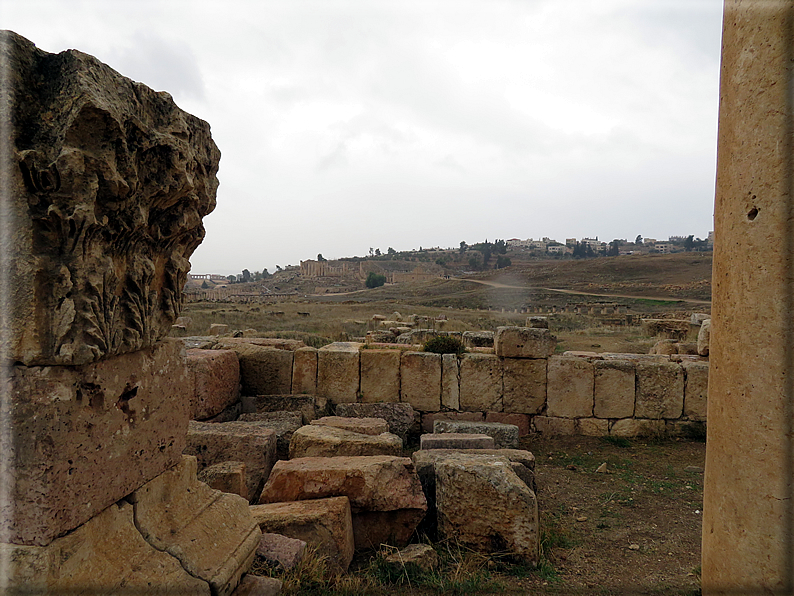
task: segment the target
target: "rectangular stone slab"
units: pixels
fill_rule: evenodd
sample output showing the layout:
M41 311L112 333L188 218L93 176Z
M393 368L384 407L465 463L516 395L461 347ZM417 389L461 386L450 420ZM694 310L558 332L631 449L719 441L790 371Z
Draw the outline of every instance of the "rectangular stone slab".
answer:
M54 538L86 522L99 512L180 461L188 422L188 408L191 398L183 345L179 340L166 339L150 348L79 367L12 367L10 380L11 394L9 418L10 435L4 435L3 452L10 455L14 467L13 512L5 507L0 516L10 539L15 543L45 545Z

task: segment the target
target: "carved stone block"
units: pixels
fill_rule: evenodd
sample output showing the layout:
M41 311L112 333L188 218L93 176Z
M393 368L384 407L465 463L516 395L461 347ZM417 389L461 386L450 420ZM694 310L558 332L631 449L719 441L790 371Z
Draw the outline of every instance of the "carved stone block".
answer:
M8 328L4 330L11 360L28 365L84 365L112 355L140 350L167 336L183 305L182 291L190 266L188 259L205 235L202 218L213 210L218 182L216 176L220 156L207 123L180 110L166 92L156 92L123 76L93 57L75 50L50 55L15 33L0 33L0 59L8 66L4 88L9 150L3 154L8 230L1 238L0 250L10 254L9 286L13 288Z

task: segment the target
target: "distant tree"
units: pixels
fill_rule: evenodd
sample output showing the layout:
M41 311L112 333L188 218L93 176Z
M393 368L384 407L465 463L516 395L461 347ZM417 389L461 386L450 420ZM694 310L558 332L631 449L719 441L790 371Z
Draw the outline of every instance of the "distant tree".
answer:
M503 255L507 253L507 248L506 241L502 239L502 240L497 239L493 244L493 252L498 255L499 254Z
M482 252L476 251L471 253L468 260L469 266L473 269L482 269L484 262Z
M369 272L366 279L365 283L366 287L371 289L374 288L379 287L384 285L386 281L385 275L379 274L373 272Z
M495 268L500 269L511 266L511 259L508 257L502 255L498 255L497 258Z
M388 247L387 253L390 255L395 255L396 253L396 252L392 247Z
M317 261L320 262L325 262L326 260L321 253L318 253L317 257Z
M245 282L250 282L251 280L251 274L249 270L245 269L242 272L242 281Z
M691 252L694 246L694 235L690 235L685 239L684 243L684 247L686 252Z
M609 248L607 251L607 256L619 256L619 251L620 241L616 239L609 243Z
M276 268L278 272L283 271L283 269L278 265L276 265Z
M379 248L376 248L375 251L375 256L381 256L381 252Z
M262 272L261 273L261 279L266 279L272 275L269 273L267 268L264 268Z
M460 244L459 252L462 254L465 253L468 247L467 243L465 241L461 241Z
M373 256L374 255L374 251L373 247L370 247L369 250L369 256Z
M640 235L638 235L635 240L635 244L643 244L643 237Z
M228 283L235 283L237 278L236 275L231 275L227 276Z
M202 282L201 288L204 289L209 289L210 287L210 286L206 279Z

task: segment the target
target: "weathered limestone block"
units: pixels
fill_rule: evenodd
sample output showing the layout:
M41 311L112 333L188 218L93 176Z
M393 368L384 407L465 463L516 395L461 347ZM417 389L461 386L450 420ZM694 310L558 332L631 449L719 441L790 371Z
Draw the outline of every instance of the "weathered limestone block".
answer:
M484 416L482 412L465 412L443 411L441 412L423 413L421 417L421 431L427 433L433 433L434 424L436 420L453 420L484 421Z
M237 494L248 501L248 493L246 484L245 463L238 461L225 461L207 467L197 474L198 481L205 483L211 488L226 493Z
M639 418L654 419L664 418L672 419L681 417L683 409L684 389L684 378L683 369L677 363L638 363L636 367L637 381L637 390L634 415Z
M610 435L624 437L634 437L659 436L665 433L665 423L663 420L633 419L623 419L615 421L612 425L609 432Z
M703 321L699 330L697 340L697 353L702 356L709 356L710 333L711 323L711 318Z
M531 328L549 329L548 318L544 316L531 316L527 317L525 326Z
M321 426L328 426L366 435L378 435L389 432L389 428L387 423L384 419L364 417L360 418L353 417L330 416L311 421L310 425Z
M241 422L258 422L262 427L272 429L276 435L276 455L278 459L288 459L290 442L294 432L303 426L302 416L301 412L277 411L275 412L247 413L241 414L238 420Z
M355 417L362 418L371 417L386 420L390 432L400 437L405 445L415 424L415 412L410 404L402 403L379 403L377 404L339 404L336 408L337 415L345 417Z
M562 418L543 416L537 416L533 418L533 425L538 433L549 435L572 435L576 434L576 420L572 418Z
M682 365L685 376L684 399L684 405L683 414L693 420L705 420L707 411L708 384L709 366L708 362L684 362Z
M367 350L360 351L361 383L360 389L363 403L380 403L385 402L394 403L400 401L400 350Z
M5 134L9 145L0 169L4 172L4 223L11 224L0 251L10 255L7 286L13 288L7 332L10 359L26 365L79 365L152 346L167 335L183 306L182 290L190 267L188 259L205 235L201 219L214 209L220 153L211 138L208 124L177 108L169 94L158 92L124 77L92 56L71 49L56 55L45 52L11 31L3 33L0 42L6 73L6 113L14 115Z
M278 338L258 337L249 337L245 335L241 337L227 337L216 339L213 345L214 349L223 348L230 349L229 346L233 344L249 344L267 347L272 347L282 350L295 352L299 349L306 347L305 343L299 340Z
M460 362L456 354L442 354L442 361L441 396L441 407L453 410L460 410Z
M247 396L266 395L285 395L290 394L292 383L293 352L272 347L240 342L219 342L216 349L226 349L233 350L239 358L242 393Z
M244 414L251 413L283 412L300 412L304 424L309 424L311 420L327 415L329 411L329 404L326 398L320 396L304 395L259 395L255 396L241 396L242 411Z
M541 412L546 402L547 370L547 361L543 359L525 359L511 358L502 360L504 391L503 406L505 412L515 413L534 414Z
M9 564L4 569L4 587L12 594L121 594L139 591L148 594L167 594L180 593L210 596L210 585L201 579L194 577L182 568L178 559L155 548L145 540L135 526L132 504L121 501L112 505L72 532L55 540L46 547L0 544L0 558Z
M307 544L305 541L273 533L263 533L256 551L257 556L264 558L269 563L275 565L280 565L283 569L288 570L294 568L303 558Z
M402 355L400 372L401 382L401 402L410 404L416 411L438 411L441 406L441 379L442 359L440 354L417 352L406 352Z
M255 503L276 459L276 433L264 423L256 422L248 422L206 423L190 421L184 453L198 457L199 470L223 461L242 461L246 467L246 483L249 499Z
M291 392L293 394L308 394L312 395L316 394L317 384L317 370L318 362L317 349L312 347L303 347L295 350L293 358L293 366Z
M213 490L196 479L197 463L195 457L185 456L181 463L141 487L131 495L135 516L135 525L146 540L156 548L175 556L187 572L208 582L214 595L225 596L231 594L253 561L261 535L260 529L248 510L248 501L238 496Z
M485 422L492 422L513 425L518 428L519 436L525 436L529 434L531 425L529 416L525 414L519 414L503 412L487 412L485 418Z
M14 482L9 485L9 498L0 511L0 532L14 543L46 545L55 537L86 522L98 513L181 460L191 398L183 347L179 340L166 339L149 348L79 367L11 367L6 430L0 438L0 450L13 466Z
M609 422L607 419L595 418L581 418L577 420L578 434L589 436L604 436L609 435Z
M458 433L481 434L489 436L493 438L495 448L500 448L517 449L519 441L519 431L517 426L503 423L487 422L449 421L438 420L434 424L434 433Z
M210 326L208 333L209 335L214 336L225 335L223 334L229 333L229 325L225 324L213 323Z
M192 349L187 351L187 363L193 390L193 394L191 402L191 419L200 420L213 417L239 400L240 388L240 370L238 358L235 352L231 350L204 350Z
M301 540L314 547L319 555L326 557L333 567L343 572L346 571L354 555L355 544L352 523L350 502L346 496L292 502L279 502L249 506L249 510L263 532L270 532Z
M313 457L360 456L389 455L397 456L402 454L402 440L397 436L387 432L377 435L362 434L330 426L307 425L300 428L294 432L291 438L289 450L289 459Z
M500 359L496 355L482 354L464 354L461 360L460 369L460 406L462 410L475 411L503 411L503 394L502 371Z
M360 386L360 348L363 344L344 342L337 342L322 347L318 351L318 366L317 393L325 397L333 404L357 402Z
M485 434L473 433L458 433L448 432L444 433L423 434L420 438L420 450L451 449L494 449L495 445L493 437Z
M395 553L388 555L383 559L383 563L394 573L417 572L429 572L438 567L440 563L440 559L433 547L427 544L411 544Z
M507 358L534 358L545 359L552 355L556 348L556 339L547 328L519 327L507 326L509 327L498 327L494 339L495 352L497 356Z
M462 334L462 339L464 346L468 348L483 347L487 347L494 348L494 331L467 331Z
M507 552L533 565L538 563L540 542L537 501L534 493L514 472L507 458L495 456L462 454L454 454L439 460L435 463L436 481L436 501L439 537L443 539L452 539L483 552Z
M632 361L609 360L594 361L594 404L593 413L598 418L627 418L633 416L634 412L635 392L635 365Z
M277 462L260 498L260 503L313 499L343 495L349 497L353 515L353 524L356 548L371 548L383 543L399 546L406 544L426 511L426 500L412 461L408 458L388 456L359 457L310 457Z
M575 418L582 417L589 417L593 416L594 398L594 364L579 358L569 358L562 357L548 359L547 409L546 414L551 417Z
M434 449L416 451L411 455L427 501L428 507L427 513L418 529L419 533L424 532L434 539L437 538L436 483L435 466L436 462L451 454L488 455L506 457L510 462L513 470L530 489L535 493L536 485L534 473L535 463L535 458L533 454L527 451L507 449Z

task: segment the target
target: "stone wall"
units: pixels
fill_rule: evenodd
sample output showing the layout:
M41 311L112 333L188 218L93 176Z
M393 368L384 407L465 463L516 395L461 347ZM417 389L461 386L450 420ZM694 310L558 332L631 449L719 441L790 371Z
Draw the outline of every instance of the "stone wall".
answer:
M709 367L707 358L685 355L656 355L571 352L552 356L556 342L547 329L502 328L496 333L495 349L483 349L457 356L425 353L417 346L340 343L332 344L319 349L301 348L301 359L293 358L292 393L308 392L328 398L332 404L346 403L405 402L421 413L427 427L432 427L432 420L443 418L473 420L508 421L539 433L632 436L669 433L701 432L705 421Z

